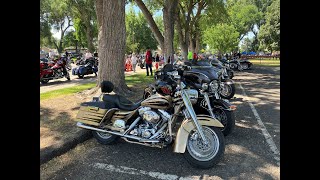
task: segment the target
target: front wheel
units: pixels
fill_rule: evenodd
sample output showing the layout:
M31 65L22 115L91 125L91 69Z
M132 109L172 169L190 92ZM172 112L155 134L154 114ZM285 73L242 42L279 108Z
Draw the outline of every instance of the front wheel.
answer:
M226 99L230 99L234 96L235 92L235 87L234 83L230 83L224 82L221 84L221 88L220 93L221 97Z
M202 129L205 136L208 142L207 146L203 143L201 138L197 130L197 129L192 130L189 135L186 148L186 152L183 154L185 158L188 162L191 165L197 168L206 169L210 168L217 164L223 156L225 148L225 144L224 137L222 133L218 128L214 127L212 127L202 126Z
M213 111L214 114L217 119L222 123L224 127L220 129L224 136L226 136L230 134L233 130L235 126L235 117L233 111L226 110L218 108L215 108Z
M101 144L106 145L113 144L115 143L118 136L107 133L100 132L96 131L92 131L92 134L95 139Z

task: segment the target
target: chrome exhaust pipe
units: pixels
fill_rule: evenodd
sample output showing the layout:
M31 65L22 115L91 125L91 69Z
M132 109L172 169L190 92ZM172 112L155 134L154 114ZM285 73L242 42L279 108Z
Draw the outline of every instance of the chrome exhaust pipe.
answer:
M97 131L111 134L116 135L118 136L132 139L137 140L140 142L149 142L156 143L160 141L157 140L151 140L142 138L135 136L129 135L125 135L119 132L110 131L97 128L86 125L82 124L84 123L79 122L78 121L76 125L81 128Z

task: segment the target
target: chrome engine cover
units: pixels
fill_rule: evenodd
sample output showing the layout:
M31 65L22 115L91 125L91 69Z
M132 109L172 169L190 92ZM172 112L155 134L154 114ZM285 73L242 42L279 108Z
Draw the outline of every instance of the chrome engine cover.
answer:
M159 122L160 118L160 117L156 112L149 110L147 112L146 110L143 114L143 120L147 121L148 122L154 123L155 124Z

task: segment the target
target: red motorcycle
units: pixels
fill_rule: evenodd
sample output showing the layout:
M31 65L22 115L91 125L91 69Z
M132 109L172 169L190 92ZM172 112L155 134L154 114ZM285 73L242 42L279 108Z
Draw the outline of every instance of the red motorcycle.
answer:
M49 80L55 79L59 79L65 77L69 80L70 80L70 76L65 67L66 65L66 60L60 59L56 61L53 62L55 63L50 62L46 62L40 61L40 82L43 84L48 83Z

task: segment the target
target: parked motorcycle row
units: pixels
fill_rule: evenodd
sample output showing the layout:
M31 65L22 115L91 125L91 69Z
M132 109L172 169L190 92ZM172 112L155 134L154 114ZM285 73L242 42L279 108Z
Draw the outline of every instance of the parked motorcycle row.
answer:
M231 67L233 62L227 61L204 60L193 62L177 62L174 64L167 64L162 68L155 72L155 82L146 87L143 93L143 99L137 102L132 102L124 97L116 94L110 94L114 87L112 83L108 81L103 81L100 86L102 94L98 97L94 97L91 102L85 102L81 104L80 109L75 120L78 127L90 130L97 141L102 144L106 145L115 143L118 138L122 138L127 142L153 147L163 148L167 146L173 146L173 152L183 154L187 162L194 167L205 169L215 166L222 159L225 149L225 136L229 135L233 130L235 126L235 118L234 113L236 106L230 103L228 99L232 98L235 93L235 86L233 80L234 73ZM240 69L245 69L239 63Z
M68 64L68 61L66 57L60 57L62 58L52 60L45 58L40 59L40 81L43 85L49 82L49 80L64 78L67 78L67 80L70 80L70 75L68 71L72 70L71 69L71 65ZM96 57L91 57L93 58L86 59L79 57L78 56L76 63L77 67L73 68L72 71L72 75L78 75L79 78L83 78L85 75L94 74L97 76L98 66L98 61Z

